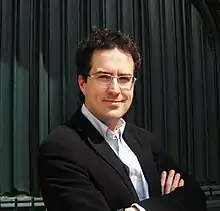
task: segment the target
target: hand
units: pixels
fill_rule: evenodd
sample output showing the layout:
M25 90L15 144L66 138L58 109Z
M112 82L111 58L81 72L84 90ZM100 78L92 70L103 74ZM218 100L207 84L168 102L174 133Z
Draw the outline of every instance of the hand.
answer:
M184 180L179 178L181 177L179 173L175 173L175 171L174 170L170 170L168 175L167 177L167 172L165 171L162 172L161 177L161 189L162 195L167 194L168 194L174 190L178 187L180 187L184 186Z
M139 210L134 207L128 207L130 208L126 208L125 211L137 211Z

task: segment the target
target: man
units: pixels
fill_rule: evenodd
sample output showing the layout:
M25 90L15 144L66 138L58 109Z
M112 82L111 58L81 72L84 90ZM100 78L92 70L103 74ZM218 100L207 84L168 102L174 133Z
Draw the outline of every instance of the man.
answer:
M126 34L105 29L95 31L86 39L80 43L76 55L76 63L78 71L78 84L82 94L83 105L76 112L69 121L55 130L48 136L39 149L39 176L43 199L48 211L56 211L60 210L67 211L114 211L118 210L174 211L206 211L206 200L204 194L197 183L188 175L183 172L170 156L165 153L151 133L145 130L125 121L123 117L132 103L136 72L140 69L141 59L137 44Z

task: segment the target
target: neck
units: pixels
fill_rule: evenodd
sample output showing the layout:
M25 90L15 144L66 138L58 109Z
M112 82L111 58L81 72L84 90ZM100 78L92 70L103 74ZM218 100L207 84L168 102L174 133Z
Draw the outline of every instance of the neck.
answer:
M84 105L92 115L93 115L101 121L107 126L109 130L114 131L115 131L118 123L120 119L121 118L112 118L106 119L102 118L97 115L95 115L95 113L91 110L84 104Z
M109 130L114 131L116 130L117 125L119 121L119 119L104 120L99 119L108 127Z

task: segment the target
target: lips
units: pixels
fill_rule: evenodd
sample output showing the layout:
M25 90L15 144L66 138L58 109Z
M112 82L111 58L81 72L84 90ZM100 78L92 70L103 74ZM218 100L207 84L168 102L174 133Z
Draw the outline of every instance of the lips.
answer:
M114 100L103 100L104 102L115 103L120 103L124 101L122 100L118 101Z

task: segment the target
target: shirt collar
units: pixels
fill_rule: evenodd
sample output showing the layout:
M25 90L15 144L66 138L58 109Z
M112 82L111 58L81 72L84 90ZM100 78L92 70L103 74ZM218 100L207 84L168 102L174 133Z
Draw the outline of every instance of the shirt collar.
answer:
M121 118L118 122L116 128L116 130L114 132L108 129L108 127L101 121L96 117L88 110L84 104L83 103L81 110L81 111L83 114L92 124L100 133L105 139L110 136L114 136L117 132L121 137L123 133L125 128L126 123L124 119Z

